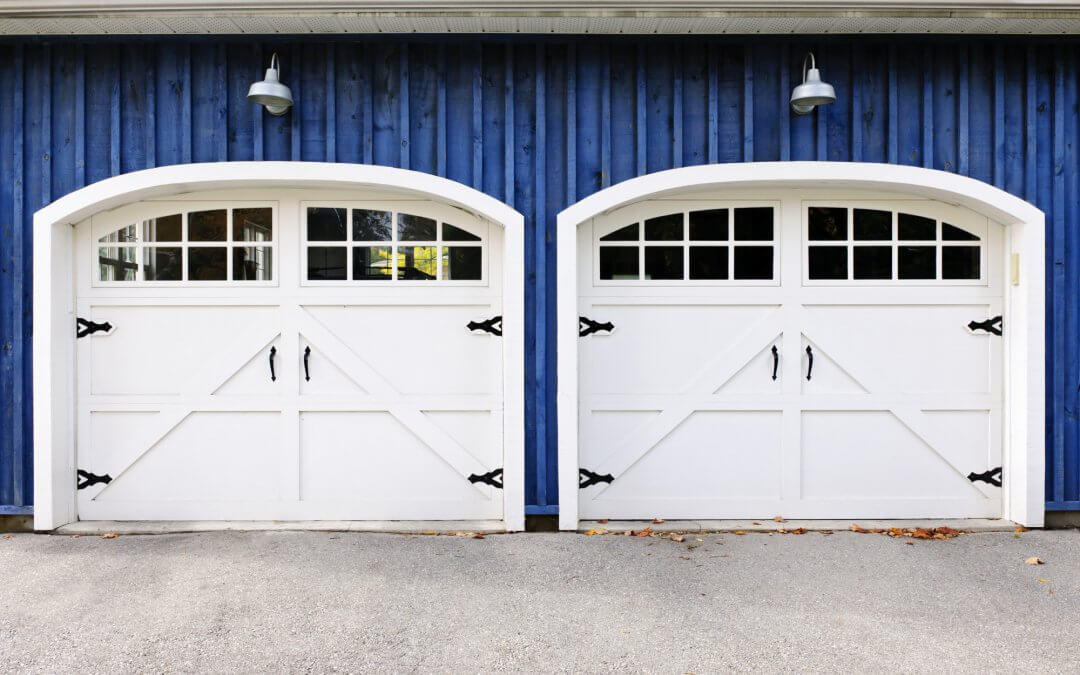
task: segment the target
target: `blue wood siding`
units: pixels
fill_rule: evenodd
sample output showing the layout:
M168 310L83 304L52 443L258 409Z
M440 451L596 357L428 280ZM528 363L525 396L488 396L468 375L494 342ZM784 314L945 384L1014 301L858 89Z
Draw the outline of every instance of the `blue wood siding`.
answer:
M302 38L25 40L0 42L0 512L32 505L31 380L31 221L34 211L69 191L118 173L167 164L224 160L306 160L375 163L439 174L480 189L519 209L526 216L526 345L527 502L530 514L556 512L555 355L555 216L562 208L608 185L648 172L699 163L774 160L876 161L930 167L972 176L1026 198L1047 213L1047 500L1050 509L1080 509L1080 401L1080 193L1078 183L1078 41L1004 38L583 38ZM809 48L814 48L824 77L836 87L839 101L807 117L792 117L785 103ZM275 50L298 103L285 118L270 117L244 99Z

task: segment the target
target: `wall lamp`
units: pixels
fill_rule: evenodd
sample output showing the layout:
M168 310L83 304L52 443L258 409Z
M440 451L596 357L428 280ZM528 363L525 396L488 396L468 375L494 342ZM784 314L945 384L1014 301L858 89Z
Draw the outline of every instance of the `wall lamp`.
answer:
M294 103L290 88L280 82L280 68L277 53L271 57L270 67L266 70L264 80L252 84L247 95L248 100L264 106L271 115L278 116L284 115Z
M822 81L819 70L817 69L813 53L809 52L803 61L803 82L793 89L790 99L791 108L798 115L804 115L813 111L816 106L833 103L836 99L835 91L832 85Z

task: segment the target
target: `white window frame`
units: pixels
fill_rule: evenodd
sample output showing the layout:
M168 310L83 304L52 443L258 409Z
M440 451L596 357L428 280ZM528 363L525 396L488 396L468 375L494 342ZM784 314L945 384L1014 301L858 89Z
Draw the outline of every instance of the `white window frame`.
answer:
M410 286L426 287L431 285L480 287L489 285L489 227L485 222L466 212L440 204L411 201L369 201L305 200L300 203L300 226L298 230L300 257L300 282L302 286L389 286L393 287ZM399 244L403 246L435 246L439 257L442 246L456 246L477 247L481 249L481 280L450 280L442 278L443 268L441 261L437 268L437 278L433 280L412 280L398 279L396 263L392 279L352 280L353 264L353 248L391 246L391 261L396 259ZM342 241L309 240L307 236L307 208L344 208L347 214L346 239ZM346 249L346 280L308 280L308 260L307 249L312 246L341 247ZM385 242L352 240L353 209L391 212L391 240ZM437 222L437 239L429 241L399 240L397 217L399 213L430 218ZM444 223L452 225L479 237L480 241L446 241L442 236Z
M215 201L159 201L134 204L95 215L91 218L91 286L95 288L175 288L196 287L200 288L231 287L243 288L274 287L279 284L278 249L280 238L279 208L277 202L239 200ZM270 241L253 243L252 246L271 248L271 278L267 280L233 280L233 250L242 243L233 239L233 210L246 208L271 208L272 237ZM182 248L181 264L183 279L170 281L145 280L144 274L143 250L157 248ZM226 248L226 280L187 280L189 248ZM111 247L132 248L136 251L137 272L134 280L101 280L98 264L98 249ZM216 210L226 210L226 240L219 242L190 242L188 235L188 214ZM171 215L181 215L181 240L174 242L147 242L142 240L142 223L147 220ZM100 242L100 238L129 225L135 225L136 239L129 243Z
M846 287L865 286L986 286L989 282L987 267L989 262L988 223L986 218L968 210L925 200L902 200L815 199L803 201L801 205L801 245L803 286L842 286ZM847 208L848 214L847 238L843 240L809 240L809 209L813 207ZM902 246L933 246L936 250L936 279L898 279L898 248ZM810 279L809 274L809 249L815 246L847 247L848 279ZM861 246L889 246L892 250L892 279L854 279L854 248ZM980 277L976 279L943 279L942 248L952 246L977 246L980 250ZM853 213L856 208L892 212L892 237L888 240L854 240ZM898 217L901 212L935 220L935 240L898 240ZM948 223L979 237L979 241L967 240L942 240L942 222Z
M644 285L661 287L670 286L696 287L703 286L748 286L767 287L780 285L781 246L779 233L781 220L780 202L771 200L688 200L684 201L649 202L631 205L597 217L593 225L593 285L598 286L631 287ZM691 246L728 246L728 279L689 279L689 250ZM683 247L684 279L656 280L644 278L645 266L644 250L649 246ZM736 240L734 236L734 210L738 208L750 208L767 207L773 209L773 238L769 240ZM639 259L639 279L600 279L600 251L600 247L638 247ZM761 247L772 246L773 274L772 279L734 279L735 247ZM689 212L728 208L728 240L689 240ZM681 240L645 240L644 220L677 213L683 214L683 236ZM601 237L633 223L639 223L638 241L601 241Z

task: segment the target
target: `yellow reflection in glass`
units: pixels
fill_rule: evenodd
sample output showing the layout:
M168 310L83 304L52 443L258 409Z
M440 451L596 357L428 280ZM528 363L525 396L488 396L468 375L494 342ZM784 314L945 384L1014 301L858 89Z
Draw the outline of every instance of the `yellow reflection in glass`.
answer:
M436 246L406 246L398 248L397 271L397 278L404 280L421 280L436 279L438 262Z

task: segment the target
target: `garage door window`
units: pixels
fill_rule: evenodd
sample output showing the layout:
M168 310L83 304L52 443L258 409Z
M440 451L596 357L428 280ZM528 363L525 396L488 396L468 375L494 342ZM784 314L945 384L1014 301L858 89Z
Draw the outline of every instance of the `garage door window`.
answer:
M428 216L386 210L329 206L310 206L305 209L305 259L307 281L313 282L482 281L484 238L466 229Z
M132 285L195 282L237 282L252 283L273 281L274 214L271 206L219 208L168 214L126 224L98 238L97 255L98 276L95 283Z
M644 218L640 222L618 224L598 237L598 280L611 282L642 281L709 283L739 282L752 284L775 281L776 256L774 210L772 206L714 208L685 211Z
M825 205L808 206L806 214L806 259L807 279L812 282L843 282L923 284L937 282L960 283L977 283L982 281L984 242L979 234L941 219L895 210Z

